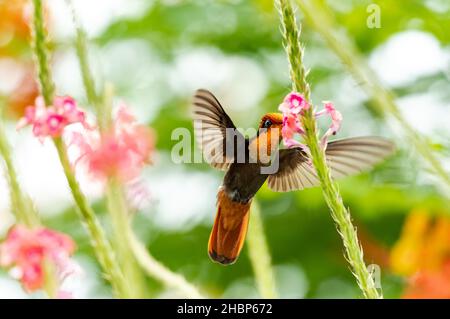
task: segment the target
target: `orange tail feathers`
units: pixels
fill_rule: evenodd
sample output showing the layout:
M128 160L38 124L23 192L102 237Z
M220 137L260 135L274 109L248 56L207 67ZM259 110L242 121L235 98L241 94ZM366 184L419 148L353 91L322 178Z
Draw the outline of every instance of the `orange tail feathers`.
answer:
M243 247L247 231L249 219L249 214L251 202L244 204L232 201L222 189L218 194L217 211L213 228L209 239L208 250L210 258L214 261L225 265L234 263L238 257Z

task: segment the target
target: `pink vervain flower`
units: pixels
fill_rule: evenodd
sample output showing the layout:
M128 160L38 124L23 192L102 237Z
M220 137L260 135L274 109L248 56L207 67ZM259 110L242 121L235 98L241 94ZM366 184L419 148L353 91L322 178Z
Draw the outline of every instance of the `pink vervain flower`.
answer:
M31 229L21 225L15 225L9 231L4 241L0 246L0 266L9 268L13 266L12 271L22 283L24 288L29 293L44 287L46 275L46 262L50 264L56 272L57 279L62 283L65 278L75 270L74 263L69 259L75 249L75 244L69 236L53 230L42 227Z
M298 133L301 134L303 133L303 129L302 127L298 116L293 114L288 114L283 117L282 137L284 142L287 147L291 147L300 146L301 143L297 141L294 139L294 135Z
M54 138L61 136L66 126L76 123L80 123L84 126L87 126L86 117L85 112L78 107L75 100L72 98L67 96L63 97L55 97L52 105L46 107L43 96L38 96L35 101L35 105L26 108L24 117L20 119L17 125L17 130L29 125L32 126L33 134L42 141L44 138L49 136Z
M328 138L331 136L336 134L339 129L340 129L343 118L341 113L335 109L334 105L330 102L324 102L324 110L321 111L316 113L315 116L317 117L328 114L331 118L332 122L330 127L329 128L322 137L321 140L321 145L324 149L325 148L328 142Z
M146 164L150 163L150 158L154 149L154 140L152 131L148 127L137 124L135 119L127 109L126 105L122 105L119 110L111 128L105 132L100 133L98 130L86 130L81 133L75 133L70 144L77 147L79 155L74 164L84 164L87 168L88 172L96 179L103 181L109 178L113 177L125 182L132 180L140 174L141 170Z
M310 105L309 104L306 100L303 95L295 92L292 92L286 96L283 102L279 107L279 110L284 113L283 114L287 113L292 114L300 114L305 110L309 109Z
M308 150L307 146L295 140L295 134L304 135L305 133L300 119L304 112L310 108L309 104L301 94L294 92L290 92L285 98L283 102L279 107L279 109L283 114L283 120L282 135L284 144L289 148L294 147L300 147L306 151ZM332 135L335 135L340 128L343 117L339 111L337 111L331 102L324 102L324 110L315 113L315 117L319 117L323 115L330 115L332 121L331 125L321 139L321 146L324 150L328 142L328 138Z
M305 110L308 110L310 106L308 102L305 100L304 96L296 92L292 92L286 96L282 104L280 104L279 109L283 114L283 120L282 135L284 144L289 148L293 147L297 147L306 148L306 146L294 139L295 134L305 134L299 116L303 114Z

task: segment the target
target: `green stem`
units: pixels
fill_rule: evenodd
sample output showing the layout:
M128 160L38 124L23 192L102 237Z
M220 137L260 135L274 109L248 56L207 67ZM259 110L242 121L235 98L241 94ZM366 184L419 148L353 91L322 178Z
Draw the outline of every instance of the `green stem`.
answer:
M53 99L55 88L52 79L47 57L47 41L46 37L43 13L42 0L33 0L33 26L32 30L33 32L33 43L34 55L36 62L38 73L39 83L41 92L47 105L51 105Z
M62 166L73 197L83 221L84 221L91 238L92 244L98 260L105 274L105 276L110 282L116 296L123 296L122 288L124 279L109 242L95 214L81 190L75 176L68 158L65 145L61 138L55 138L54 143ZM47 105L51 105L54 97L54 87L49 66L46 45L46 38L43 19L42 4L42 0L33 0L34 8L33 31L33 43L35 59L37 62L38 75L41 91Z
M43 268L45 276L45 284L43 289L50 299L56 299L58 295L59 287L58 275L57 270L54 264L48 260L44 260L44 266Z
M128 225L131 221L123 190L120 184L116 180L110 179L107 184L107 204L113 228L113 241L125 280L123 289L128 297L133 298L143 298L145 294L144 279L143 274L131 250L128 240L128 236L124 234L132 228ZM72 10L73 21L76 27L76 50L79 62L84 86L89 103L94 107L96 113L100 131L104 132L110 128L112 124L112 100L113 92L108 86L105 90L105 94L103 98L96 91L94 78L90 70L86 35L77 19L75 11L71 1L66 1Z
M333 219L337 225L338 231L342 238L345 251L345 255L357 280L358 284L366 298L382 298L382 295L376 289L372 278L363 260L363 253L358 240L356 230L352 223L350 213L345 207L337 185L331 178L330 171L326 163L325 154L320 146L315 118L313 108L310 108L301 118L303 126L305 130L305 141L310 150L312 161L318 175L325 200L330 210ZM303 64L303 50L300 43L300 33L297 25L293 8L289 0L278 0L279 6L285 47L288 57L293 86L293 91L302 92L310 103L310 90L306 78L306 73Z
M130 298L143 298L145 294L145 289L143 285L144 279L141 271L132 252L128 238L127 232L131 231L131 220L126 201L124 192L120 184L114 180L110 180L107 186L107 198L108 210L111 216L114 233L114 242L119 260L121 264L125 280L126 286L124 288Z
M73 172L69 159L68 159L65 145L61 138L56 138L54 142L62 166L72 193L74 200L90 234L95 253L100 264L105 274L106 279L109 280L117 296L122 297L126 297L124 290L123 292L124 282L124 278L117 262L111 246L94 212L82 192Z
M92 103L97 112L101 112L102 98L97 92L95 83L93 75L90 70L91 70L89 62L87 41L87 37L86 33L78 20L72 1L66 0L67 5L68 5L72 12L73 23L75 27L76 31L76 36L75 47L78 59L80 66L81 74L87 98L90 103Z
M183 276L173 272L164 265L158 261L148 252L146 248L136 237L133 232L129 231L127 234L133 253L141 267L146 271L148 275L156 279L167 286L178 290L184 294L187 298L198 299L203 299L204 297L195 286L188 282Z
M39 225L40 224L38 215L33 206L30 200L22 191L19 184L16 171L11 156L11 149L5 133L3 120L0 117L0 154L3 158L5 165L5 169L10 190L11 204L12 210L18 222L26 225L30 227Z
M96 113L99 126L101 130L105 130L110 126L112 119L110 99L113 97L112 88L107 86L103 89L99 90L104 92L103 96L97 92L95 80L90 67L88 51L88 43L86 33L79 22L71 0L66 0L66 1L72 12L72 16L76 31L76 36L75 47L80 67L81 74L84 87L88 101L93 106Z
M259 292L263 298L271 299L278 298L273 268L272 269L271 257L265 236L263 223L258 203L254 200L252 204L251 218L252 220L249 226L247 238L248 251L253 270L254 271Z
M357 82L361 84L366 93L373 98L376 110L382 114L393 118L395 123L402 129L407 140L414 145L417 151L430 166L435 174L441 179L448 189L450 188L450 176L436 157L434 152L430 147L426 139L417 132L402 116L396 103L394 94L383 86L374 72L368 65L355 45L348 37L341 33L334 31L339 29L333 18L322 5L318 5L316 1L296 0L310 26L316 30L324 39L329 47L330 47L346 66Z
M87 42L85 33L83 29L77 24L76 29L77 38L76 36L76 44L75 46L80 66L82 78L88 101L93 104L95 108L99 109L101 102L101 97L98 96L95 88L95 84L94 79L90 71L90 69L88 57L86 44Z

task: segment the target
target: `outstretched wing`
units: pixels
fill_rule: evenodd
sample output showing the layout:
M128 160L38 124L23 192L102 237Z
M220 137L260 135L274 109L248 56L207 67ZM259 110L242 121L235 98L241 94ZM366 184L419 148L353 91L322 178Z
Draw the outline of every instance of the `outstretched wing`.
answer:
M238 131L230 118L226 113L216 97L210 92L200 88L195 94L193 102L193 108L194 130L197 141L199 144L205 159L210 165L217 169L226 170L235 159L238 151L245 151L245 137Z
M357 137L334 141L329 143L325 152L328 165L333 179L338 179L346 176L350 176L369 169L379 163L388 156L392 154L395 148L392 142L380 137ZM275 191L284 192L318 186L319 182L316 172L305 153L299 148L293 148L291 149L284 149L279 151L279 169L277 173L269 176L268 181L269 188Z
M366 171L370 169L390 155L395 151L395 147L393 143L383 138L377 137L356 137L334 141L328 144L326 151L326 156L328 164L331 170L332 177L336 179Z

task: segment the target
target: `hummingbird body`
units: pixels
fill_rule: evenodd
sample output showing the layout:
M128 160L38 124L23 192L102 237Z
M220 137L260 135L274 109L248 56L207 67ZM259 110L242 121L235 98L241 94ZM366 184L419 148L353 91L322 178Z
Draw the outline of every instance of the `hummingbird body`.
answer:
M248 203L254 196L267 179L268 175L260 173L262 165L257 163L233 163L228 170L224 178L223 185L223 189L230 199L236 202L244 204Z
M252 199L268 178L268 174L263 174L261 170L263 164L257 162L255 163L248 160L251 158L248 146L252 145L252 143L246 143L245 154L246 162L242 163L235 162L231 164L225 175L222 186L219 190L217 198L217 211L214 225L209 239L208 250L210 256L213 260L223 264L229 264L234 262L243 246L247 230Z
M284 192L318 186L320 182L308 156L302 149L297 147L278 150L283 122L283 116L278 113L268 113L261 118L258 135L249 140L240 134L218 100L209 91L201 89L195 93L193 104L194 112L194 131L206 161L215 168L227 171L217 196L217 212L208 245L208 253L212 260L224 265L231 264L236 261L244 244L249 221L251 202L256 193L267 180L269 188L275 191ZM392 153L394 148L392 143L380 137L358 137L329 142L326 147L325 154L332 178L340 178L358 173L370 168ZM275 151L278 164L277 170L269 173L261 169L270 165Z

